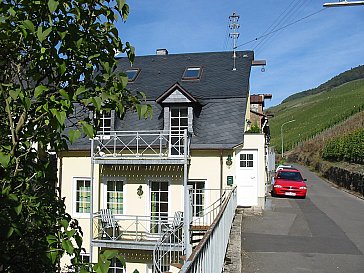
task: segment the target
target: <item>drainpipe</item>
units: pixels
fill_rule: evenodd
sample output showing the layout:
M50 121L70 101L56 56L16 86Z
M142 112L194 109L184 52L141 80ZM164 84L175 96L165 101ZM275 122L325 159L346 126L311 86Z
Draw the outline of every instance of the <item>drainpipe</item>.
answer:
M94 141L92 138L91 143L91 153L90 157L91 161L91 168L90 195L90 261L92 264L93 260L92 241L93 237L93 191L94 173L94 161L93 157L94 153Z
M58 173L58 182L59 194L59 198L63 197L62 196L62 185L63 169L63 158L62 156L58 156L58 161L57 159L58 167L57 165Z
M220 205L222 201L221 199L223 191L223 150L220 150Z

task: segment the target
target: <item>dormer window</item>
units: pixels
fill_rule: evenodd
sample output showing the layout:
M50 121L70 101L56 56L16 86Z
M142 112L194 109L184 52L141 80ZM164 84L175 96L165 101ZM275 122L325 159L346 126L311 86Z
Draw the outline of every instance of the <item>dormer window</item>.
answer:
M184 72L183 77L182 75L182 80L197 80L201 78L202 68L200 67L187 67Z
M114 129L114 112L113 110L108 113L105 111L103 111L99 114L97 116L99 122L98 131L103 135L109 135L111 130L112 132Z
M171 108L170 109L170 137L171 151L171 155L183 155L184 151L184 139L183 137L184 131L189 129L188 122L189 118L188 111L188 107L173 107Z
M140 73L140 69L138 68L135 68L131 69L126 70L126 72L125 72L128 78L128 82L134 82L139 74Z

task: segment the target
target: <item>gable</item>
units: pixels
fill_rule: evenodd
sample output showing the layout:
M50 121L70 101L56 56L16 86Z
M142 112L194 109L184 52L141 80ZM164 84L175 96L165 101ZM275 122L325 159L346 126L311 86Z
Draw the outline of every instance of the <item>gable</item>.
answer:
M161 104L164 103L190 103L197 102L197 100L186 90L177 82L169 88L156 99L156 102Z
M191 103L191 99L190 101L180 90L177 89L173 92L167 97L163 100L163 103Z

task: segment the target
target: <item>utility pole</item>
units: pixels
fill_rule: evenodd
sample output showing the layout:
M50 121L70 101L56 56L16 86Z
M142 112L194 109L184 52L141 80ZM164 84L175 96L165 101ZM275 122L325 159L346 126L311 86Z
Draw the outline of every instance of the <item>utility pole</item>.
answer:
M233 58L234 62L233 71L237 70L236 69L236 42L240 35L238 31L240 24L238 24L238 23L240 16L234 12L233 13L229 18L230 24L229 22L229 27L232 31L233 32L229 33L229 37L233 39Z

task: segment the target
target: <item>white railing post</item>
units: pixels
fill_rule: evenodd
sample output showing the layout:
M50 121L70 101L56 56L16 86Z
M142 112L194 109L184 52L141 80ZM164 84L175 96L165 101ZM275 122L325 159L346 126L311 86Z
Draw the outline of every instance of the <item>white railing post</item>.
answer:
M159 144L159 154L161 158L162 156L162 150L163 146L162 148L163 142L162 143L163 135L162 136L163 132L161 130L159 133L159 141L160 139Z
M184 194L184 235L185 233L184 242L185 254L187 258L191 255L192 251L192 247L189 241L190 235L190 221L191 217L190 212L190 201L188 183L188 176L187 147L186 143L184 141ZM187 130L185 130L184 132L185 140L187 137Z
M136 154L138 158L139 155L139 133L137 130L136 135Z
M113 140L114 140L113 154L114 156L118 153L116 153L117 145L117 136L116 132L114 132Z

